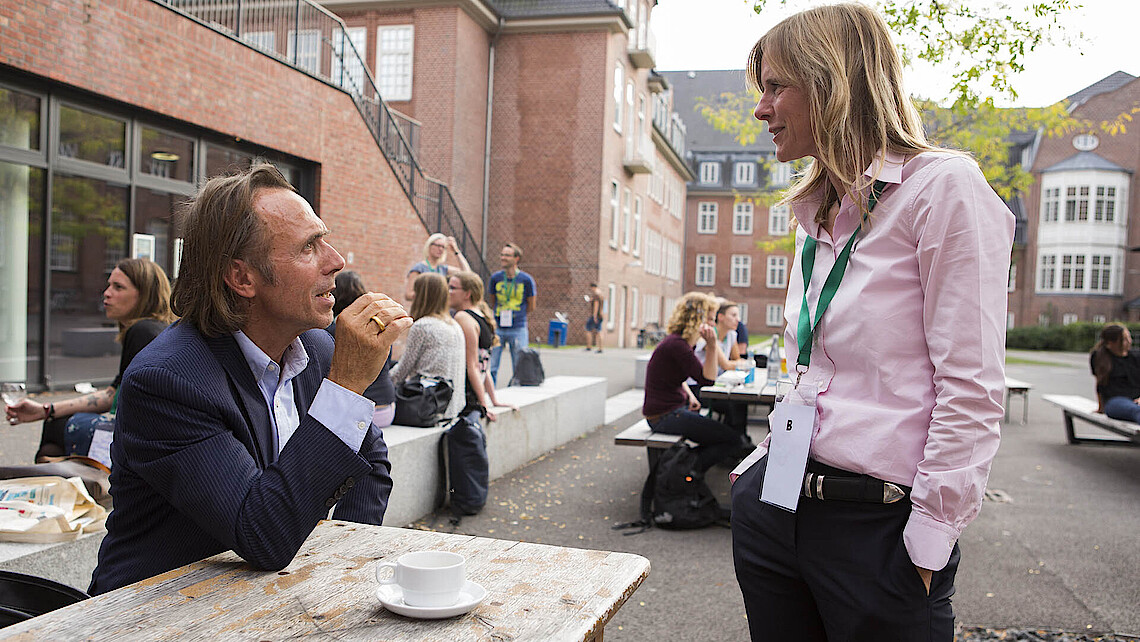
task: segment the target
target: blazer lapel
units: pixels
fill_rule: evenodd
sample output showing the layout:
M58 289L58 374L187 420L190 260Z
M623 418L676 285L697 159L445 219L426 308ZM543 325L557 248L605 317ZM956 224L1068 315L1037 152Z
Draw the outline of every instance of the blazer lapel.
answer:
M253 454L258 460L262 469L266 468L276 460L276 452L273 426L264 398L242 353L240 348L231 334L205 340L227 375L230 387L246 421L252 438Z

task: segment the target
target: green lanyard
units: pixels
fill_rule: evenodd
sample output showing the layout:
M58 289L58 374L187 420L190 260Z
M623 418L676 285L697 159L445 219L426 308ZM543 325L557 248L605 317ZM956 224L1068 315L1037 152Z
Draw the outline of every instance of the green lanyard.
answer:
M807 296L814 265L817 242L809 235L805 241L801 255L804 291L799 320L797 334L799 345L799 353L797 364L805 368L799 372L800 376L809 367L814 331L836 293L844 275L855 241L861 230L862 222L851 235L828 275L821 291L814 322L811 321ZM884 181L874 181L868 200L868 214L873 211L886 185Z
M512 300L518 286L516 280L518 276L517 272L514 277L506 278L505 274L502 282L505 301L497 301L497 308L501 309Z

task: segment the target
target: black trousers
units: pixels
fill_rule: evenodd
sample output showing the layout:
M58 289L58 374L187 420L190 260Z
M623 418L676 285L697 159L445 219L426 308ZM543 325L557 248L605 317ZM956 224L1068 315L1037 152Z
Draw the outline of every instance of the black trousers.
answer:
M763 458L737 479L732 488L732 517L733 551L737 578L743 594L753 642L950 642L953 638L953 614L951 600L960 553L956 544L945 569L934 571L929 595L903 544L903 530L912 506L908 499L886 504L800 498L796 513L758 501L767 459Z
M731 456L740 445L739 435L722 423L686 409L676 409L664 415L655 422L649 422L653 431L668 434L681 435L699 445L696 449L698 473L704 473L718 462Z

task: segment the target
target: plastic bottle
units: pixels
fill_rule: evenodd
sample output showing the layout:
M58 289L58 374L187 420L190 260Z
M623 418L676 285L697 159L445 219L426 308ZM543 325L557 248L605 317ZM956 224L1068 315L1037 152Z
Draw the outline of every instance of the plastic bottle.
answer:
M779 336L773 333L770 348L768 353L767 370L767 378L769 382L774 382L778 380L780 376L781 362L781 355L779 345Z

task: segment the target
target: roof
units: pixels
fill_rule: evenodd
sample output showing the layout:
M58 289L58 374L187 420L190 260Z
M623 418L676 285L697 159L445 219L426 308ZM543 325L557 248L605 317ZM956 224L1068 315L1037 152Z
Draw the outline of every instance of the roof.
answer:
M685 71L667 71L659 72L672 86L674 94L674 109L682 118L686 126L686 149L693 153L708 152L771 152L775 149L771 136L766 131L758 137L755 143L747 147L742 146L731 133L719 131L696 111L697 98L714 98L726 92L739 93L747 90L745 70ZM741 114L746 118L752 118L751 114Z
M1069 102L1070 109L1083 103L1097 95L1114 91L1136 79L1136 77L1122 71L1118 71L1069 96L1065 99Z
M611 0L486 0L499 15L506 19L525 18L558 17L584 15L592 15L609 14L620 15L624 12Z
M1132 172L1090 151L1083 151L1040 171L1043 173L1063 171L1099 170L1132 173Z

